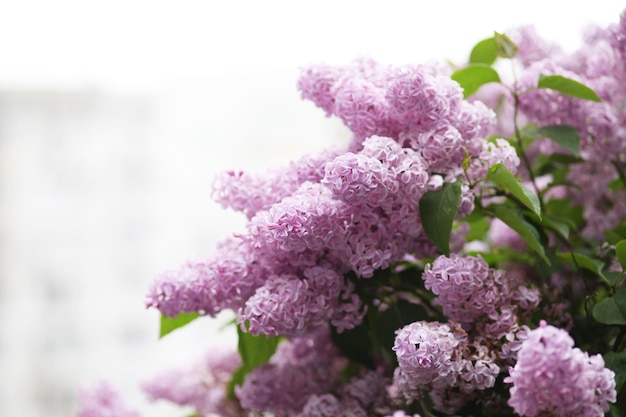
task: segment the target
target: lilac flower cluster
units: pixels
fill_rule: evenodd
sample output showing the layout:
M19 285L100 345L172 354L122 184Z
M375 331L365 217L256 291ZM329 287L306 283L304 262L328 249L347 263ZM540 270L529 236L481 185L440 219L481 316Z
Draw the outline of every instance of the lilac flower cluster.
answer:
M427 391L435 404L435 409L445 412L455 412L468 400L472 398L476 390L484 390L493 386L501 368L495 363L495 359L486 347L475 343L470 343L468 335L458 323L452 322L446 324L420 321L408 325L398 330L393 349L396 353L398 364L394 376L394 382L399 392L408 399L420 398Z
M249 220L246 234L235 237L222 246L214 257L205 261L192 262L158 277L153 284L146 303L169 316L192 311L213 315L224 309L239 311L239 322L255 334L299 335L330 322L340 330L352 328L360 323L365 312L352 284L343 277L349 270L361 278L371 278L376 270L388 268L409 254L433 256L436 250L427 238L419 219L418 206L422 195L460 177L465 179L463 164L467 157L473 161L469 168L475 181L489 166L503 161L514 170L519 162L506 142L486 143L483 137L494 121L494 113L481 103L463 100L462 89L449 78L449 70L434 64L388 69L368 60L361 60L350 66L337 68L323 66L306 69L298 83L303 97L311 99L330 114L336 114L354 131L355 137L346 150L331 149L314 156L305 157L285 168L272 170L264 176L232 171L219 176L214 185L214 197L224 205L243 212ZM474 194L465 183L457 216L468 215L474 209Z
M300 413L296 414L297 417L333 417L337 416L346 417L365 417L371 415L374 410L384 405L387 399L385 381L378 372L371 371L367 371L363 376L351 378L349 384L340 388L338 394L333 394L329 393L320 395L313 395L309 397L305 405Z
M177 369L161 372L143 383L142 388L151 401L166 400L182 406L192 406L198 415L217 414L224 417L242 417L247 414L241 409L237 400L227 397L226 387L232 378L233 373L241 366L241 360L237 352L218 353L213 352L201 361L187 369Z
M501 382L508 366L511 374L504 381L511 384L509 404L519 415L600 416L616 398L614 374L604 367L603 358L577 349L568 333L542 322L537 330L529 330L540 317L568 327L573 323L563 291L585 296L598 283L562 283L572 278L561 271L537 271L534 265L513 263L514 255L490 265L480 256L467 256L466 233L477 232L461 221L479 205L500 204L508 190L484 180L493 164L502 164L540 190L541 203L562 197L583 208L585 220L584 237L599 238L626 217L626 191L617 182L626 164L626 11L619 25L589 33L584 51L570 55L539 39L535 31L524 27L511 36L519 42L520 78L510 85L485 87L478 96L493 104L504 94L503 112L512 122L496 123L495 113L479 99L465 100L460 86L450 78L451 69L434 63L393 68L363 58L345 67L314 66L304 70L298 82L299 92L329 115L339 117L354 134L346 148L329 149L261 174L233 170L219 175L213 186L214 200L247 216L246 231L223 242L211 258L187 263L155 278L145 303L171 318L182 312L215 315L225 309L236 311L239 328L256 336L280 336L285 338L269 361L253 369L235 390L235 398L226 398L224 388L240 361L213 357L193 369L165 374L143 386L151 397L194 407L198 414L216 413L235 417L250 412L280 417L371 416L405 417L419 405L452 415L467 405L503 410L508 404ZM567 166L567 174L534 176L528 167L548 154L569 152L553 141L540 139L516 149L500 135L518 134L522 122L543 126L568 124L580 132L580 159ZM451 255L443 256L428 238L418 209L425 194L460 179L461 193L449 246ZM561 75L593 87L604 100L598 103L570 97L553 90L536 88L540 75ZM525 243L501 222L494 221L482 248L525 251ZM338 333L354 330L368 360L350 356ZM401 320L393 344L380 326L393 310ZM548 256L557 260L551 228L532 219L527 226L543 228ZM575 234L576 222L566 218L563 223ZM422 271L422 280L408 278L412 270ZM414 308L399 308L408 299Z
M504 381L511 384L509 405L520 415L531 417L548 414L563 417L567 416L600 417L609 409L608 402L615 402L616 398L614 372L604 367L604 361L601 355L590 356L574 346L574 341L566 331L548 325L544 320L539 327L531 332L519 351L516 365L509 371L510 375Z
M335 384L338 372L345 364L345 360L340 354L330 339L329 331L324 328L306 336L293 338L280 344L276 352L269 362L256 368L247 376L243 385L236 390L237 396L242 406L247 409L265 411L270 412L277 416L285 416L299 412L304 406L311 395L322 395L328 393Z
M74 417L138 417L142 416L138 412L133 410L128 407L118 392L113 386L106 382L101 382L89 389L85 388L80 390L79 395L79 409Z
M533 310L539 305L539 293L536 288L521 286L510 279L504 271L491 269L482 258L451 254L450 257L440 256L431 264L427 265L422 276L426 288L431 290L437 297L434 301L441 306L446 317L461 324L467 331L479 329L481 336L494 339L499 339L518 328L518 310Z

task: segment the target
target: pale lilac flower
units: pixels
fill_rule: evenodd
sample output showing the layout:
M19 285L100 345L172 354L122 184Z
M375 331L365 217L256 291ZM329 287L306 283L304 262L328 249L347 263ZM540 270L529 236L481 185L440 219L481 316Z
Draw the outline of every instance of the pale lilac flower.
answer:
M473 159L468 170L468 175L474 182L486 178L488 170L490 167L500 163L504 165L512 174L516 174L520 164L520 160L515 149L504 139L498 138L493 142L484 142L480 153L477 158Z
M301 75L298 80L297 86L301 93L303 99L311 100L314 104L322 109L326 112L326 116L332 115L335 108L335 98L332 89L336 82L343 76L343 72L342 68L326 65L315 65L310 66L303 70Z
M140 417L139 413L129 408L118 392L113 386L106 382L101 382L90 388L82 388L79 392L79 409L74 417Z
M400 68L391 76L386 95L393 117L406 127L402 130L409 130L426 131L434 129L443 124L449 124L453 119L459 105L463 98L462 90L458 84L451 80L449 76L432 74L432 70L422 65Z
M554 59L559 57L563 53L559 45L548 41L539 36L534 26L522 26L514 30L507 34L512 41L519 47L515 58L525 66L544 59Z
M566 331L548 325L543 320L538 328L531 331L518 353L517 362L504 382L511 384L509 405L520 415L531 417L542 415L546 413L562 417L601 417L609 408L608 402L616 402L615 381L614 372L604 367L604 362L601 355L590 356L574 346L574 341Z
M336 417L341 415L343 408L339 400L333 394L323 394L321 395L311 395L307 401L301 412L295 415L297 417Z
M532 288L519 289L518 283L512 281L503 271L489 268L486 262L480 256L474 257L451 254L450 257L440 256L431 264L427 265L422 276L426 288L431 290L437 297L435 302L442 306L444 314L450 319L462 324L468 330L478 325L483 336L499 339L518 323L517 306L525 310L532 310L539 304L539 295L537 290Z
M186 313L197 312L213 316L225 308L236 309L243 305L244 301L263 283L251 272L249 250L245 243L239 240L231 239L223 242L217 249L213 257L205 261L189 261L176 270L168 271L158 276L153 282L146 300L146 306L159 309L163 315L173 317L182 312Z
M386 126L389 124L388 105L385 99L385 91L381 88L376 86L368 80L360 78L348 78L343 80L334 87L335 99L335 113L344 123L357 137L362 139L374 135L387 135L390 133Z
M406 395L413 396L417 390L427 388L443 388L457 385L459 374L464 364L461 354L461 350L468 341L468 335L455 323L444 324L433 322L420 321L408 325L398 330L393 348L398 360L398 366L394 378L400 391Z
M322 395L329 392L335 382L338 373L346 364L331 340L328 328L322 328L306 336L288 340L280 344L276 352L269 362L256 368L246 376L244 384L236 389L236 393L243 407L247 409L270 412L277 416L283 416L300 412L312 395Z
M360 300L353 292L352 286L344 277L328 266L316 266L304 270L301 277L288 274L272 276L246 301L245 306L239 310L238 319L239 324L249 323L247 330L255 336L261 333L268 335L300 335L323 326L330 321L340 330L354 327L360 323L365 313Z
M346 150L336 147L331 147L315 155L306 155L284 167L273 167L262 173L239 171L226 171L215 176L212 186L212 198L225 208L229 208L243 212L249 220L258 212L269 208L283 198L295 192L303 182L318 182L324 176L324 164Z
M236 370L241 366L241 360L237 351L232 352L212 352L196 364L186 369L175 369L161 372L150 379L142 383L142 387L152 401L161 400L166 400L182 406L192 406L198 415L203 415L214 413L224 417L242 417L246 415L235 399L227 398L227 386Z

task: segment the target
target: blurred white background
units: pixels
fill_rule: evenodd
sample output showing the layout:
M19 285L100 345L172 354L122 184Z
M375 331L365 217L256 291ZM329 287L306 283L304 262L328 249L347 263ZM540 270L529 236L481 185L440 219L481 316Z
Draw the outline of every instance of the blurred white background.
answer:
M0 0L0 370L0 416L66 417L75 412L77 387L105 378L121 388L130 404L149 416L185 416L183 410L147 404L136 383L168 365L187 363L213 345L236 345L232 332L216 331L222 320L201 319L158 342L158 312L144 310L143 297L153 276L190 258L209 255L216 240L244 226L244 217L223 210L209 199L211 179L216 172L230 168L264 169L349 138L346 129L336 120L327 118L310 103L301 101L295 85L300 68L312 63L344 64L363 54L387 64L417 63L434 58L463 62L474 44L494 32L525 24L534 24L542 35L572 49L579 44L582 29L592 23L603 26L616 21L625 5L613 0L576 4L563 1L435 1L242 1L238 2L127 0L91 1Z

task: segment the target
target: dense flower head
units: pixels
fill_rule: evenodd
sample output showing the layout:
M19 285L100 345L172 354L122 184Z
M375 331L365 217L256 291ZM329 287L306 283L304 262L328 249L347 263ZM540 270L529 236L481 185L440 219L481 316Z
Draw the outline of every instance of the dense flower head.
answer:
M604 361L601 355L590 356L574 346L574 341L566 331L549 325L543 320L539 328L532 330L518 352L517 363L509 370L510 375L504 381L511 384L509 405L520 415L531 417L542 415L546 413L562 417L577 416L583 417L602 416L609 408L608 403L616 400L614 372L604 367Z
M212 257L205 261L189 261L176 270L167 271L158 276L153 282L146 300L146 305L160 310L162 314L173 317L182 312L186 313L197 312L214 316L223 309L227 308L238 309L261 283L255 279L250 269L250 260L247 247L239 239L228 239L221 243Z
M246 378L244 384L236 389L236 394L242 406L247 409L268 411L280 416L297 413L302 409L312 395L322 395L330 391L335 383L338 371L345 366L345 362L332 342L327 327L315 331L306 336L290 339L280 344L276 352L269 362L254 369Z
M517 324L517 317L514 306L518 306L526 310L531 310L539 304L539 297L537 289L521 287L516 288L504 271L490 268L481 256L475 257L452 254L450 257L440 256L433 263L426 266L423 275L425 287L431 290L437 297L435 302L442 306L444 313L449 319L459 322L467 329L473 328L481 320L481 328L486 336L498 339Z
M394 374L394 384L400 393L409 400L420 398L421 391L428 392L435 405L435 409L444 412L455 412L466 402L473 397L476 390L483 390L493 387L500 370L493 355L486 346L470 341L467 334L458 323L450 322L446 324L420 321L408 325L397 331L393 349L396 353L398 364Z
M468 336L458 325L419 321L408 325L397 331L393 349L396 353L398 364L395 377L400 391L409 394L420 388L432 387L437 388L452 386L456 384L462 365L461 349L468 341Z
M246 302L245 306L239 310L238 320L239 324L249 323L247 330L254 335L261 333L268 335L298 335L323 326L330 321L339 329L351 328L360 323L365 312L360 300L353 292L352 285L333 269L327 266L316 266L304 270L301 277L293 275L278 275L270 277Z
M305 182L317 182L324 176L324 165L327 161L346 151L339 147L330 147L316 154L306 155L284 167L273 167L263 173L229 170L216 175L212 185L212 198L225 208L229 207L237 211L241 211L250 219L258 212L269 208L283 198L292 194Z
M486 132L485 128L495 120L493 112L481 104L468 103L463 98L463 92L459 85L450 79L450 69L440 64L433 62L414 66L384 67L371 60L361 59L350 65L335 67L321 65L313 66L303 71L298 82L302 97L311 100L329 115L333 114L340 118L355 135L352 148L358 150L363 139L373 135L386 136L396 139L402 134L416 134L444 129L448 126L455 126L467 142Z
M434 129L441 125L449 124L456 114L458 106L463 99L462 90L458 84L450 79L448 75L433 74L432 68L422 65L417 66L399 68L391 74L386 94L386 98L390 105L392 114L405 131L409 130L426 131Z
M79 391L79 409L74 417L140 417L139 413L129 408L116 389L111 384L103 381L89 388L84 388Z
M235 399L228 398L226 388L231 379L233 374L241 364L241 359L236 351L212 352L196 364L186 369L174 369L161 372L142 383L142 387L152 401L159 400L166 400L182 406L192 406L198 415L205 415L213 413L226 417L242 417L246 414L239 406Z
M468 176L474 181L482 179L486 177L488 168L499 163L503 164L511 173L516 174L520 164L520 160L515 149L509 142L501 138L496 138L494 142L484 142L480 153L477 158L473 159L468 170Z

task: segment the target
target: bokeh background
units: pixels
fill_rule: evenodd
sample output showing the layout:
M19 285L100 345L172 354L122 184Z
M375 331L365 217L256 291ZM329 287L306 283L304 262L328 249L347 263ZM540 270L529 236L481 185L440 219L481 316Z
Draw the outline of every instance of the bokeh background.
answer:
M438 58L463 63L475 42L515 26L534 23L539 33L571 50L579 44L584 27L617 22L626 4L613 0L582 2L529 0L522 2L484 1L298 1L120 0L94 1L0 0L0 416L67 417L76 412L78 388L105 378L121 389L129 403L147 416L182 416L186 413L164 404L148 405L137 383L162 369L189 362L214 346L235 347L234 329L219 330L230 316L198 320L158 342L158 312L144 309L143 298L153 276L188 259L208 256L219 239L245 226L243 216L222 209L209 198L213 174L228 168L261 170L348 139L349 134L338 120L327 118L310 103L301 101L295 85L301 67L314 63L344 64L359 56L368 56L387 64L409 64Z

